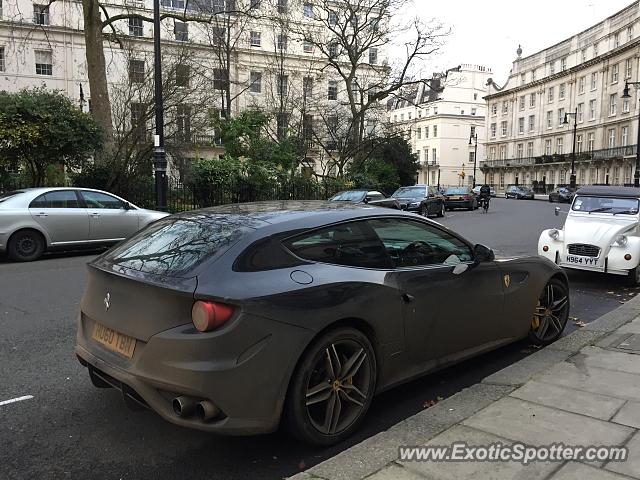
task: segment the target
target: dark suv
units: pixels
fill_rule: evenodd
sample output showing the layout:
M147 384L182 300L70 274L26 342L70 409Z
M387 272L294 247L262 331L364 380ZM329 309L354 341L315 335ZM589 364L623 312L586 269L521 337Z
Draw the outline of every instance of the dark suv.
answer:
M524 199L529 199L534 200L534 193L529 187L517 186L513 185L508 187L505 193L505 198Z
M445 204L443 195L439 193L435 186L421 185L401 187L391 196L399 201L401 209L418 213L423 216L435 215L442 218L445 214Z

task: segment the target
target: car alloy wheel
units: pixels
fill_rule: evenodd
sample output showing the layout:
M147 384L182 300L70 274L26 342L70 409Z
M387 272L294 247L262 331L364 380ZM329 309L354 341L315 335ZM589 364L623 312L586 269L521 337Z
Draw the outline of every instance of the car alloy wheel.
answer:
M290 429L295 436L307 442L322 445L328 445L341 441L352 433L358 426L369 408L375 389L377 372L375 354L367 337L359 331L351 328L342 328L327 333L308 349L294 376L290 389L285 415Z
M437 216L442 218L443 217L445 216L445 207L444 203L442 204L441 205L440 210Z
M564 283L557 279L551 279L542 291L534 311L529 336L530 340L537 345L546 345L551 343L558 339L564 330L568 319L570 303L568 289Z
M428 211L426 205L423 204L420 208L420 215L427 217L428 213Z
M41 234L33 230L23 230L17 232L10 238L8 246L8 253L10 258L15 261L31 261L35 260L41 256L44 250L44 240Z

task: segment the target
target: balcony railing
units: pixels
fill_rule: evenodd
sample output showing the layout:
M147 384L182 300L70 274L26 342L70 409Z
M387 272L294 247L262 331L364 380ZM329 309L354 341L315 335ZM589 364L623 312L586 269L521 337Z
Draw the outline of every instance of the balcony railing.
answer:
M422 161L424 162L420 162L420 168L423 169L427 169L432 168L439 167L439 161Z
M532 166L546 164L558 164L571 162L571 153L562 154L546 155L531 157L487 160L479 161L480 168L515 167ZM603 149L586 152L576 153L576 162L586 162L596 160L605 160L635 156L636 154L636 145L625 146Z

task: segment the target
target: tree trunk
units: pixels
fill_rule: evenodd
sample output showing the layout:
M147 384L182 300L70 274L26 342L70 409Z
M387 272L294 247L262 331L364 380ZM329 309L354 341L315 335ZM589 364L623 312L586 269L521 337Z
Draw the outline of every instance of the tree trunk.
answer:
M86 49L87 71L89 80L92 115L101 126L104 133L104 143L103 154L109 154L113 141L113 132L111 108L106 75L106 69L103 44L102 23L98 0L82 0L84 19L84 32Z

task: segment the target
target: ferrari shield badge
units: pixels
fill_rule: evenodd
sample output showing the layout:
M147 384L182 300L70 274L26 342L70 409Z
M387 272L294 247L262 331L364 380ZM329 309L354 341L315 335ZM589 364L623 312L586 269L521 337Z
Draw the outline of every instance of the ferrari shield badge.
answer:
M506 288L509 288L510 282L510 275L506 274L508 275L504 275L503 280L504 280L504 284Z

